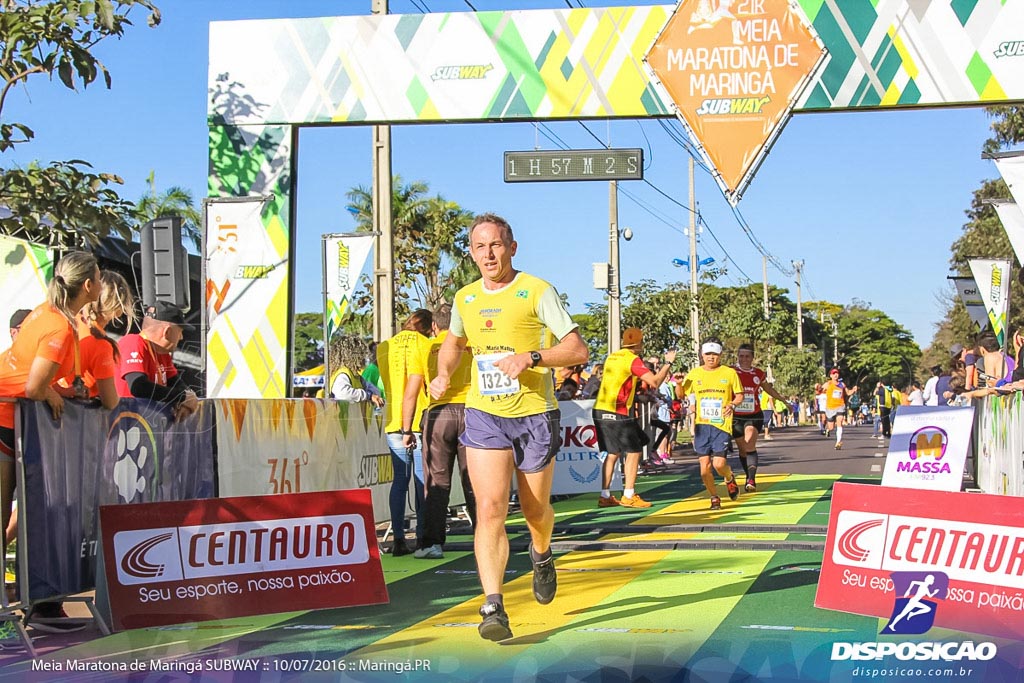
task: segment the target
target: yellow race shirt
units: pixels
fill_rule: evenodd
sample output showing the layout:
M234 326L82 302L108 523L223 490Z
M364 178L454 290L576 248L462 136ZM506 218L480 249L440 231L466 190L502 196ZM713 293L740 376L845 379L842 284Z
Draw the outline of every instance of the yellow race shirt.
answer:
M723 409L733 401L735 397L743 394L743 389L739 376L732 367L721 366L711 371L701 368L697 368L687 373L683 381L683 392L696 394L695 424L708 424L732 435L732 414L725 415Z
M460 359L456 369L451 373L449 388L438 400L430 397L429 408L449 404L464 404L469 393L473 360L471 349L467 348ZM424 380L428 386L431 380L437 376L438 370L438 358L440 348L449 331L444 329L440 334L428 341L424 363L427 373Z
M549 348L549 334L559 341L577 327L565 310L554 287L538 278L519 271L511 283L498 290L486 290L481 279L463 288L456 293L450 329L452 334L465 338L473 353L470 389L465 406L501 417L516 418L545 413L558 408L550 368L528 368L514 380L495 368L494 363L503 356Z
M616 413L629 416L634 402L638 379L650 371L638 356L630 349L621 349L607 356L604 366L604 371L593 409Z
M398 432L402 430L402 404L408 377L414 373L425 377L424 358L429 342L428 338L413 330L403 330L394 336L380 343L377 348L377 359L387 398L385 405L385 433ZM417 401L412 430L419 433L421 412L429 405L425 382Z

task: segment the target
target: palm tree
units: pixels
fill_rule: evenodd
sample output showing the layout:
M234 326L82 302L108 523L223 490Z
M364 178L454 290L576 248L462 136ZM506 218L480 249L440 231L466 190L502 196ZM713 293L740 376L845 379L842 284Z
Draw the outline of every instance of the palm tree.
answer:
M180 186L172 186L158 194L155 183L155 171L151 171L147 179L149 190L136 203L135 215L140 225L157 218L175 216L184 218L183 232L185 236L189 237L198 249L201 245L201 236L200 227L202 219L200 211L196 209L192 193L187 189Z
M415 306L433 308L451 297L458 288L476 278L477 274L468 255L468 236L466 230L474 214L441 196L427 197L428 185L420 181L404 184L400 176L395 176L393 183L392 211L393 217L396 309L396 315L403 319ZM348 209L355 215L358 232L370 232L372 228L372 194L365 187L357 187L347 193L349 201ZM359 306L369 302L368 292L357 298Z

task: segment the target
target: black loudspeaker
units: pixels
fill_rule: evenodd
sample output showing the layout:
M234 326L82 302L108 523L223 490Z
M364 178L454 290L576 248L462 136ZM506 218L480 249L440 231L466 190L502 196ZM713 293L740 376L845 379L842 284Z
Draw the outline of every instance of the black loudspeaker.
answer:
M173 304L186 312L190 309L188 260L186 250L182 244L182 233L183 219L179 217L162 217L148 222L141 227L142 296L144 305L151 305L161 300Z

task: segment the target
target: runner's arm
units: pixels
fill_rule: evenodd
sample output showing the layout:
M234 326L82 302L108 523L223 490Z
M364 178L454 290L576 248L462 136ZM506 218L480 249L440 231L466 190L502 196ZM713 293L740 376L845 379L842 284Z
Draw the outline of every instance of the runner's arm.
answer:
M656 374L648 371L639 378L654 388L659 388L667 378L671 371L671 366L675 359L677 354L676 350L671 350L665 353L664 359L665 365L662 366Z

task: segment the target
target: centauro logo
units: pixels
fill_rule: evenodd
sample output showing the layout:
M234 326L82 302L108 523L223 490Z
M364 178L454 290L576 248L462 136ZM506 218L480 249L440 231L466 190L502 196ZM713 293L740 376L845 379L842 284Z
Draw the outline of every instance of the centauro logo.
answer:
M771 97L741 97L737 98L727 98L705 99L696 113L700 116L711 115L733 115L756 114L761 113L763 107L771 101Z
M453 65L437 67L431 77L433 81L442 80L474 80L483 79L494 67L490 64L485 65Z
M998 58L1005 57L1017 57L1024 56L1024 40L1018 41L1008 41L1001 43L995 51L994 56Z
M237 268L235 274L234 279L266 279L270 273L275 270L275 265L244 265Z
M364 520L359 514L338 515L208 524L120 531L115 534L113 540L118 578L122 586L270 572L285 570L360 564L367 562L369 557Z

